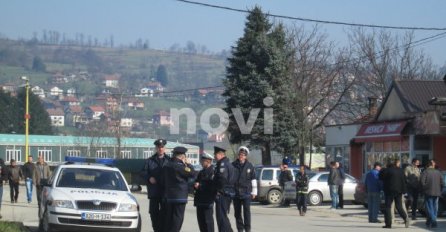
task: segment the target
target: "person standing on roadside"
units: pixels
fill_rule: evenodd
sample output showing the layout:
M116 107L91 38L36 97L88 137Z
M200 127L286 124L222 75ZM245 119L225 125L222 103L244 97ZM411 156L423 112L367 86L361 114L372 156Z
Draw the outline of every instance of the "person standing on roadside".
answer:
M332 210L336 210L339 206L339 197L338 193L339 189L339 186L342 182L342 180L340 172L338 168L337 167L336 162L332 161L331 163L330 161L330 170L328 178L328 182L330 194L332 201L331 208Z
M305 166L301 165L300 168L300 172L297 173L295 178L296 188L296 202L298 210L299 210L300 216L305 216L307 209L307 199L308 191L309 179L305 171Z
M338 193L339 201L338 208L343 209L344 205L344 199L343 188L345 180L345 171L343 167L343 165L338 162L336 162L336 167L338 170L340 175L341 181L339 182Z
M284 192L285 188L285 183L289 181L293 181L293 176L291 172L292 171L288 169L288 164L289 164L285 159L280 167L280 169L281 171L279 175L279 185L281 188L282 192ZM289 207L290 205L290 200L287 200L282 196L281 206L285 207Z
M249 150L246 146L241 146L238 150L238 159L233 162L232 164L236 170L237 178L235 184L235 196L233 200L236 223L237 228L238 232L251 232L251 212L250 210L251 200L254 199L257 194L257 183L254 166L246 159L249 154ZM241 215L243 210L243 216Z
M201 155L200 162L203 169L199 172L195 181L194 186L195 191L194 202L194 206L196 206L197 214L197 219L200 231L201 232L214 232L214 227L213 208L216 195L216 190L215 186L213 182L214 172L214 166L212 165L212 161L214 157L209 154L205 153Z
M11 203L17 203L19 192L19 183L22 178L23 180L23 174L21 169L16 165L16 161L13 159L10 160L10 165L8 171L8 178L10 187L10 191Z
M369 223L381 223L378 219L378 215L380 208L381 200L382 182L379 178L379 173L382 167L381 163L377 162L376 162L373 169L367 173L365 180L365 189L367 194L368 212L368 219Z
M432 228L436 228L438 224L437 225L438 202L439 197L442 195L442 190L444 187L444 181L442 173L439 170L435 169L436 164L434 160L429 160L427 168L421 175L420 180L423 192L425 197L426 219L426 226Z
M3 195L3 182L7 180L7 170L4 163L4 160L0 158L0 213L1 211L1 206ZM2 217L1 212L0 214L0 220Z
M400 167L400 159L395 159L393 163L389 163L388 167L381 170L379 175L379 179L383 181L383 186L385 198L385 226L382 228L391 228L392 224L391 207L392 203L395 202L395 207L400 215L404 220L406 229L410 224L409 218L407 214L402 207L402 194L407 191L406 181L405 177L404 172Z
M404 170L405 175L407 184L407 192L411 201L411 210L412 220L416 220L417 209L418 197L420 190L420 178L421 172L419 168L420 162L417 158L413 158L411 164L407 166Z
M164 193L164 187L161 182L163 172L162 170L165 165L170 161L170 157L165 154L165 150L166 140L162 139L157 139L154 143L156 148L156 152L154 155L147 159L144 168L144 178L147 184L148 194L148 198L150 199L149 208L149 212L151 220L152 226L154 232L163 232L164 221L163 212L164 214L165 205L163 201Z
M44 186L41 185L43 180L47 180L49 179L51 175L51 171L49 165L44 161L44 157L42 155L38 155L38 160L35 166L34 176L35 178L36 193L38 205L39 213L40 216L40 211L41 207L40 207L42 196L42 191Z
M26 191L27 201L29 203L33 202L32 201L33 182L35 178L34 173L35 175L35 169L36 167L34 163L33 162L33 158L30 154L30 156L28 156L28 160L23 166L23 173L25 180Z

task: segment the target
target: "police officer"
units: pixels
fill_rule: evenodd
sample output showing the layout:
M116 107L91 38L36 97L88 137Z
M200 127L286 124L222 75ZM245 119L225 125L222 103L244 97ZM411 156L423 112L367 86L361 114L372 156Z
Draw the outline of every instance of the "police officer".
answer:
M197 218L199 226L200 232L214 232L213 207L215 199L216 191L215 186L213 182L214 172L214 167L212 164L213 156L209 154L205 153L201 157L200 161L203 168L198 174L197 178L194 185L195 193L194 204L197 209Z
M254 199L257 194L257 182L255 177L255 173L254 166L246 159L249 154L249 150L246 146L241 146L238 150L238 159L232 163L234 167L237 171L237 177L235 185L235 197L233 200L235 217L236 221L237 229L240 232L244 231L249 232L251 231L251 213L250 211L251 199ZM242 215L242 207L243 209L243 218Z
M232 165L230 161L225 155L225 149L218 147L214 147L215 158L217 161L216 168L214 176L214 181L217 189L216 202L216 217L218 229L219 232L232 232L232 230L228 216L231 200L235 195L235 191L234 186L236 171Z
M144 179L147 181L148 195L149 200L150 198L149 212L151 219L152 225L154 232L163 232L164 218L163 216L164 208L163 198L164 194L164 189L161 182L162 178L162 170L165 165L170 161L170 157L165 154L165 150L166 140L162 139L159 139L154 142L156 149L156 154L147 159L144 169L145 171L145 175Z
M187 162L186 155L187 149L184 147L175 147L172 152L174 157L163 167L163 179L165 188L166 208L164 231L169 232L180 232L183 222L185 209L188 198L188 178L194 178L196 173L194 170L192 165Z

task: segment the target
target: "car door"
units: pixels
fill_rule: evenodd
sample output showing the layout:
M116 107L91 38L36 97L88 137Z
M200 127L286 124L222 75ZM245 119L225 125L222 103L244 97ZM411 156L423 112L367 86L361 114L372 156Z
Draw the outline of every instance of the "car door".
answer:
M329 173L323 173L318 177L316 182L314 182L314 189L316 189L322 193L324 202L325 201L329 201L331 200L328 183L328 177Z
M355 178L349 175L346 175L346 177L343 188L344 200L354 200L354 195L357 184L357 182Z

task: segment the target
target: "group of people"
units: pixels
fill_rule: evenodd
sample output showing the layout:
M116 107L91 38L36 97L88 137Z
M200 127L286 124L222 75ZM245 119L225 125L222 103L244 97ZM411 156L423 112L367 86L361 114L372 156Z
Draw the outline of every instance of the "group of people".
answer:
M257 194L257 185L254 166L247 159L250 150L244 146L238 148L238 158L232 163L225 155L226 150L219 147L214 147L214 156L205 153L200 158L202 170L197 173L187 159L186 155L187 149L183 147L175 147L172 151L172 157L167 156L165 152L166 140L160 138L154 142L157 153L147 159L144 169L144 178L147 182L149 205L149 212L154 232L177 232L181 230L189 191L189 179L193 180L193 187L195 192L194 203L198 223L200 231L214 232L214 222L213 215L215 207L218 232L233 232L228 216L232 202L238 232L251 231L251 214L250 209L251 201ZM214 157L216 161L215 167L213 163Z
M3 182L9 182L10 190L10 199L12 204L17 203L19 195L19 183L21 180L25 180L26 190L26 197L28 203L32 203L32 199L33 185L37 186L36 187L36 193L38 204L40 204L41 197L42 187L40 183L42 179L47 179L50 177L51 173L49 166L44 160L42 156L38 156L38 161L34 163L33 161L33 157L29 155L27 162L22 166L24 167L19 167L14 159L10 159L10 165L8 166L5 165L4 160L0 159L0 211L3 194ZM0 213L0 218L2 217Z
M426 226L432 228L437 228L437 221L438 199L441 195L444 184L443 176L440 171L436 169L436 162L430 159L425 169L421 172L420 165L420 161L415 157L410 164L402 170L400 160L396 159L388 163L384 169L379 162L374 163L373 169L367 173L365 181L365 186L367 194L368 210L368 218L370 223L379 223L378 217L378 213L380 209L381 199L381 192L384 191L385 213L385 224L382 228L392 228L392 223L394 216L394 208L396 208L400 216L404 219L405 227L409 227L410 223L409 215L404 203L404 194L407 194L411 203L411 219L416 221L417 212L418 198L420 194L424 194L424 199L426 214Z

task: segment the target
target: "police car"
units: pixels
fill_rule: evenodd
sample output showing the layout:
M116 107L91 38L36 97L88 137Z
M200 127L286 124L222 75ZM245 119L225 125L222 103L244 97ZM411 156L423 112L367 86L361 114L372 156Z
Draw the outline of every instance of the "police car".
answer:
M42 199L39 208L39 226L42 232L53 231L57 230L64 231L75 230L98 231L130 231L141 232L141 220L138 202L129 189L126 181L119 169L102 164L92 162L109 163L113 161L109 159L102 159L90 160L82 158L76 158L75 162L70 161L58 166L48 181L43 181Z

